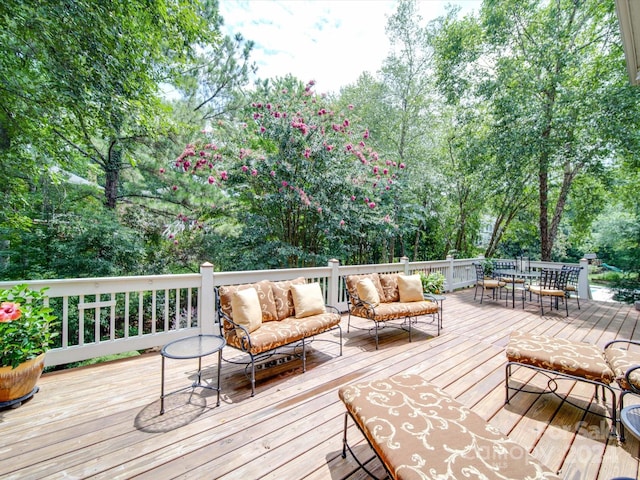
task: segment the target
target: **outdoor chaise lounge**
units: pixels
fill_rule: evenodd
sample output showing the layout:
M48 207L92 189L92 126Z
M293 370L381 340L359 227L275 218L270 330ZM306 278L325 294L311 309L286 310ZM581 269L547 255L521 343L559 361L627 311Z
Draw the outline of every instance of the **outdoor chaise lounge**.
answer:
M347 426L349 416L354 421L392 479L456 479L470 478L505 479L559 479L556 475L543 465L521 446L508 438L480 417L419 376L408 374L343 386L338 393L346 408L343 441L343 459L348 449L365 473L375 478L356 456L347 441Z
M398 327L407 329L409 333L409 341L411 341L411 328L418 316L427 315L433 315L437 326L437 335L439 335L441 326L438 303L430 300L425 300L419 275L405 275L397 273L383 274L374 273L359 275L349 275L345 277L345 285L348 300L349 316L347 333L349 329L352 315L374 321L373 331L374 329L377 350L379 345L378 330L384 328L391 320L401 320L402 324Z
M555 392L557 378L563 378L590 383L596 387L594 399L598 400L598 389L600 386L606 403L605 391L611 394L610 414L612 419L611 434L615 433L617 418L617 398L615 383L620 388L620 407L622 409L624 394L640 392L640 350L632 350L630 345L640 345L640 342L629 340L615 340L608 343L602 348L592 344L547 336L521 332L513 332L506 349L507 360L505 384L506 392L505 404L510 402L510 390L517 392L542 393L539 391L527 390L526 385L510 386L509 382L514 365L529 368L548 376L548 389L544 392ZM624 431L620 428L621 439L624 440Z
M306 345L313 336L336 328L339 333L340 356L342 353L342 344L341 315L335 307L326 305L319 283L307 283L303 276L293 280L276 282L266 281L249 284L218 287L218 311L227 345L248 354L249 360L251 384L251 396L255 395L255 376L256 362L275 354L281 346L294 346L296 351L300 351L303 371L306 371Z

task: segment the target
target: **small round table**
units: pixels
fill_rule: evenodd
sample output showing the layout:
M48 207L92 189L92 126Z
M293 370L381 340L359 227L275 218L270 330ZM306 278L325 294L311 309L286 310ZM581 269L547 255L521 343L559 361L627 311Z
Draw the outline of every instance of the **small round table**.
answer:
M632 405L623 408L620 413L620 420L622 424L622 428L627 430L636 438L640 439L640 405ZM624 438L624 431L622 431L622 438Z
M217 391L217 401L216 406L220 406L220 382L221 370L222 350L226 343L224 337L217 335L197 335L176 340L169 343L164 346L161 351L162 361L161 398L161 408L160 415L164 414L164 400L166 396L188 389L204 388ZM197 379L191 385L166 394L164 393L165 381L165 358L177 359L181 360L198 358L198 366ZM203 384L201 380L202 370L202 357L216 353L218 351L217 380L217 384L215 387L207 384Z

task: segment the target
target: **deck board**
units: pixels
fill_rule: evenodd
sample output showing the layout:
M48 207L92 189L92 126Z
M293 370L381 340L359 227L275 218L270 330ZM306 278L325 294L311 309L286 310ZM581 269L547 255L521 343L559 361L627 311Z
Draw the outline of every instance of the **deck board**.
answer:
M165 399L166 414L160 417L160 355L156 352L104 364L45 374L40 381L40 393L19 408L0 411L0 478L194 479L275 479L354 480L366 477L349 454L345 460L341 457L344 408L336 393L341 386L357 381L403 373L417 373L441 388L522 445L551 469L556 469L564 479L604 480L617 476L637 477L640 443L630 436L624 444L607 435L609 422L577 408L558 396L519 392L505 405L504 372L506 361L504 350L511 331L520 330L583 341L602 346L614 338L640 338L639 313L628 305L591 301L569 302L570 317L565 317L563 309L541 316L535 304L512 308L500 300L473 301L473 289L448 294L444 306L444 327L439 337L429 316L414 329L410 343L407 332L392 328L381 331L378 351L364 319L352 318L350 332L346 333L347 317L343 318L344 354L340 358L336 344L313 342L309 347L306 373L297 359L258 371L256 396L252 398L244 367L223 361L221 406L215 407L215 392L178 393ZM190 384L197 361L166 361L167 392ZM580 382L562 381L557 391L579 405L590 405L590 411L602 410L593 399L593 387ZM349 441L376 474L384 471L356 428L350 424ZM547 380L529 369L515 369L512 381L526 381L530 387L544 388ZM215 375L214 359L206 359L205 377ZM237 350L225 348L225 359L238 359ZM319 338L333 339L333 334L325 334Z

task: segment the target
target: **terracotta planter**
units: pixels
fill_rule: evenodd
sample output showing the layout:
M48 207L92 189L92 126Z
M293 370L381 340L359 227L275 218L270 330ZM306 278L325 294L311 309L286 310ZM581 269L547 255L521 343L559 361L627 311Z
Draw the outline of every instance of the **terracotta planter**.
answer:
M19 365L14 369L9 366L5 367L0 367L0 402L8 402L25 396L31 393L40 377L44 368L44 364L45 354L43 353L37 357L27 361Z

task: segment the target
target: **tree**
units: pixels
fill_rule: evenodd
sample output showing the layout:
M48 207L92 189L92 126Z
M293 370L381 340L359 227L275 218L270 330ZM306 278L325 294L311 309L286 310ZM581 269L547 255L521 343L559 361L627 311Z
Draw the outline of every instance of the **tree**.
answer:
M542 260L551 260L552 252L574 181L593 167L607 161L616 151L627 152L629 143L637 144L637 138L627 135L629 123L637 124L638 116L634 104L638 94L627 87L623 68L619 68L622 60L613 5L591 0L558 0L550 2L491 1L483 3L482 17L486 38L490 47L487 51L490 76L483 85L484 97L493 104L494 124L509 136L525 170L530 165L536 169L538 195L540 252ZM625 108L613 112L612 105L623 104Z
M109 208L115 208L122 166L134 159L126 153L132 143L158 129L161 115L160 86L173 81L200 44L209 44L217 39L218 16L216 2L192 0L158 0L146 1L116 0L108 3L85 0L67 0L55 2L28 2L20 0L8 0L0 5L0 113L0 145L5 173L17 179L16 168L28 172L27 184L43 166L55 164L69 165L79 158L81 165L87 159L99 166L104 173L105 203Z

